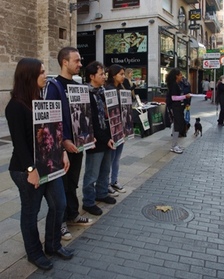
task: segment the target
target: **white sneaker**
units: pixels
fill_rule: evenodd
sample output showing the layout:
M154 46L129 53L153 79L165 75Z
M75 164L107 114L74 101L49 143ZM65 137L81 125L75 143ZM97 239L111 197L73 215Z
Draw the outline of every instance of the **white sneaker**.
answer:
M172 147L170 150L170 151L178 154L182 154L183 152L183 150L178 146L174 146L176 147Z
M80 216L79 215L76 219L70 220L67 221L67 225L70 226L89 226L93 224L93 220L92 219Z
M108 185L108 190L109 196L114 197L120 196L119 195L119 193L113 189L111 185Z
M64 221L64 223L62 223L61 230L61 239L65 240L67 241L72 239L72 236L67 227L67 225Z
M125 188L124 188L117 182L113 183L115 184L111 184L112 188L116 191L121 193L125 193L126 192Z

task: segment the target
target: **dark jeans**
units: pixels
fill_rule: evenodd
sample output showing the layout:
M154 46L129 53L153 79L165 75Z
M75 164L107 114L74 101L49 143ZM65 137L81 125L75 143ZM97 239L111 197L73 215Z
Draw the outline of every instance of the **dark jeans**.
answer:
M68 153L68 155L70 163L70 167L67 173L63 176L63 180L66 198L67 202L67 206L65 212L63 220L63 222L74 219L79 215L79 202L78 200L76 191L78 187L79 178L82 165L83 152L79 152L81 153Z
M41 202L44 195L47 202L49 208L46 219L45 234L45 250L51 251L60 249L61 245L61 226L63 218L66 202L62 179L58 178L49 182L43 184L37 189L33 188L35 187L27 181L27 172L10 171L11 178L17 186L19 190L21 202L21 229L25 247L26 252L29 259L34 260L38 259L39 257L43 255L42 245L40 241L37 223L38 212L40 211Z

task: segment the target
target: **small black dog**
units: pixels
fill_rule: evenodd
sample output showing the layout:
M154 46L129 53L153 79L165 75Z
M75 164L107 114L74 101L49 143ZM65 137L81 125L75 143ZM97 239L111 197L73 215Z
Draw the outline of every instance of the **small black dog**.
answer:
M194 135L197 136L198 136L200 133L202 137L202 126L200 122L200 118L196 118L196 121L194 125L195 129L195 131Z

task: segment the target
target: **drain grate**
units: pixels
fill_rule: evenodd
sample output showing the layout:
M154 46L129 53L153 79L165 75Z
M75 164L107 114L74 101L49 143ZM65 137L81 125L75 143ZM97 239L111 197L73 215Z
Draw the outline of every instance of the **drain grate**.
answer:
M184 222L188 222L192 220L194 217L194 215L190 210L175 204L167 203L161 202L163 203L152 204L146 205L142 210L142 214L148 219L153 221L160 222L175 224L180 224ZM157 210L157 208L161 208L162 207L167 207L171 209L166 211L165 212L161 210Z

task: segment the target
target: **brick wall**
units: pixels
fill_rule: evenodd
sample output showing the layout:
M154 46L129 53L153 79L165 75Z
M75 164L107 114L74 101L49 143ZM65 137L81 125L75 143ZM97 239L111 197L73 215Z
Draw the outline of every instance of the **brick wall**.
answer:
M40 0L1 0L0 19L0 103L0 116L4 116L4 108L10 97L9 91L12 87L14 71L17 63L22 57L35 57L43 61L46 69L51 74L57 74L59 71L59 67L57 61L57 53L60 48L72 44L70 45L76 46L76 14L74 11L70 20L69 11L69 0ZM66 35L65 39L59 39L59 28L66 30ZM70 38L70 33L73 36ZM72 29L70 32L70 25Z

